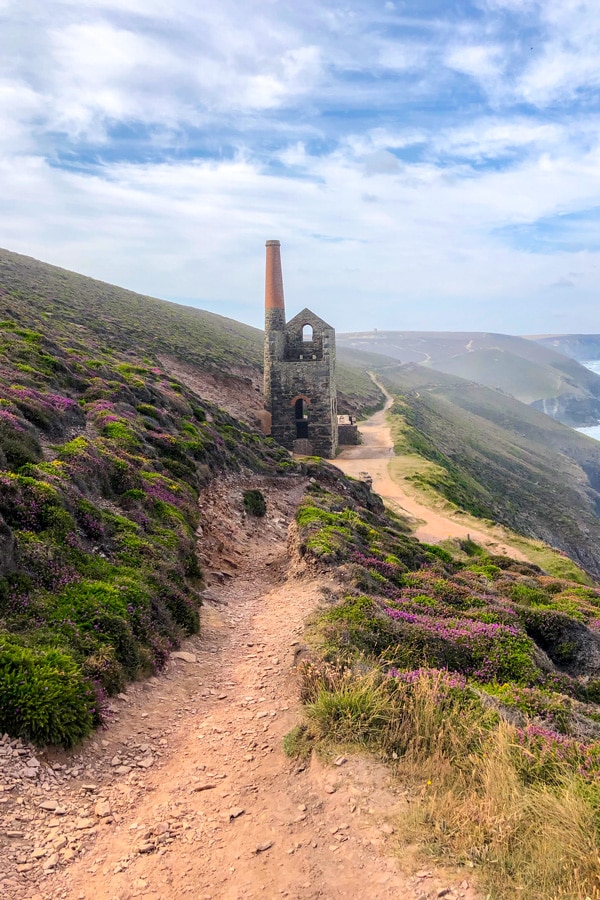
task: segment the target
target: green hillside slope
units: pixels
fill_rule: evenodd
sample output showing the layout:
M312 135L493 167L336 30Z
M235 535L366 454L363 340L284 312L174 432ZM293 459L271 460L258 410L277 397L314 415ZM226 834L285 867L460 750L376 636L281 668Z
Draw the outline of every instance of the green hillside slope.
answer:
M417 477L460 507L476 515L502 523L523 534L543 540L563 551L596 577L600 571L600 444L509 397L475 383L413 365L385 371L383 382L398 397L392 411L400 423L397 452L416 452L434 464L429 472Z
M406 363L414 362L500 390L525 403L532 405L562 422L576 427L594 424L600 419L600 377L552 348L524 338L492 333L462 332L374 332L341 335L338 342L346 348L385 354Z

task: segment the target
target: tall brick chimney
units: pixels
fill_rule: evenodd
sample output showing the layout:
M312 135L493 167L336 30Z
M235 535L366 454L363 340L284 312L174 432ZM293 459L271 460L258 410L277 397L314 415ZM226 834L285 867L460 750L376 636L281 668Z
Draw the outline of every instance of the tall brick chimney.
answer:
M280 242L276 240L267 240L266 245L265 303L265 331L278 330L285 326L285 309L282 272L280 252Z
M265 302L265 338L264 361L264 383L265 409L271 411L271 373L272 363L283 359L285 340L285 309L280 251L280 242L276 240L267 240L266 245Z

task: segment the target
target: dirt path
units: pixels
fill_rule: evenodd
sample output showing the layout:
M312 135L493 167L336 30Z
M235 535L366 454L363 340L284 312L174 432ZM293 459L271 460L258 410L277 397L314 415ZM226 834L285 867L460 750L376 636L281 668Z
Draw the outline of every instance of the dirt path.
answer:
M287 572L286 541L288 526L305 485L302 479L261 483L253 476L268 497L268 520L246 520L240 512L244 483L222 480L202 499L204 564L211 577L210 601L203 611L203 634L189 641L160 678L132 686L114 702L114 722L77 754L38 755L36 783L11 787L12 816L5 819L9 845L0 862L2 897L42 900L142 900L289 898L339 900L367 896L376 900L423 900L440 896L472 899L476 895L461 875L450 876L436 870L404 871L395 844L393 823L412 800L384 766L367 757L352 754L327 767L314 758L307 766L290 760L283 754L282 738L299 719L298 688L291 670L300 651L305 617L316 608L330 582Z
M392 435L387 422L387 413L393 402L393 398L375 378L371 376L386 397L384 409L377 412L359 426L363 442L360 446L346 448L335 460L335 464L347 474L357 478L362 471L372 476L374 491L380 495L391 509L406 516L413 522L415 536L424 542L435 543L450 538L470 538L480 544L487 547L494 553L504 553L518 559L525 560L525 556L519 551L482 529L461 523L450 514L445 514L425 506L407 492L390 476L389 465L394 455Z

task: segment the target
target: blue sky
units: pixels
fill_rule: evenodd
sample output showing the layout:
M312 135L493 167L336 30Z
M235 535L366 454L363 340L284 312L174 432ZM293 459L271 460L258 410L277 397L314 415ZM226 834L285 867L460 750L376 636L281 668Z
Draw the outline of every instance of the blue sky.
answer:
M195 305L261 326L265 239L281 239L288 312L310 305L340 331L372 328L489 330L519 333L600 331L600 11L597 0L267 0L48 0L44 3L0 0L0 246L146 293Z

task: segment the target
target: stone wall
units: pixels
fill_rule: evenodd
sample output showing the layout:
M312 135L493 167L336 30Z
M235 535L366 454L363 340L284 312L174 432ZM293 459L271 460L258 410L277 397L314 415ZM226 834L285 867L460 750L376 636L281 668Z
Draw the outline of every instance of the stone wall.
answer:
M265 408L270 411L272 403L271 393L273 376L272 369L273 364L283 359L285 347L285 309L267 309L265 323L264 362L264 386Z
M338 424L338 441L339 445L357 445L360 443L359 439L358 428L356 425Z

